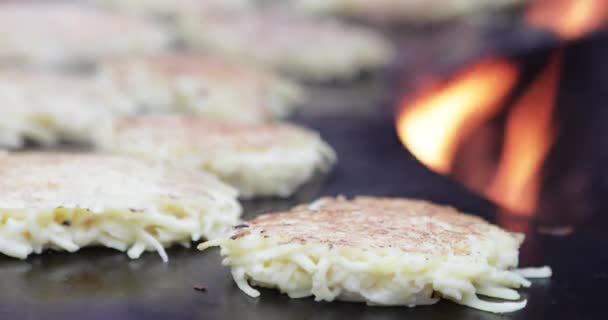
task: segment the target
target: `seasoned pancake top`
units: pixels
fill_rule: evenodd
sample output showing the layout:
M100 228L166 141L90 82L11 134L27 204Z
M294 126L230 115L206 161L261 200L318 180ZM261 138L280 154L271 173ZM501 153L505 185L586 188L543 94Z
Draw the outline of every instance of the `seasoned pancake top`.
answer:
M253 233L282 243L325 244L331 246L352 247L364 249L397 248L404 251L434 255L452 254L457 255L471 255L470 237L482 238L487 237L491 231L504 232L480 218L462 213L453 208L419 200L361 197L350 200L339 198L324 198L308 206L299 206L287 212L262 215L247 223L247 227L237 229L237 233L231 239L237 239Z
M297 145L303 142L315 141L317 135L310 131L293 125L273 123L242 123L187 116L148 115L150 116L135 116L123 118L116 123L114 130L114 135L118 143L129 143L134 145L153 144L176 149L190 150L194 148L208 151L214 148L262 149L275 147Z
M58 207L77 208L85 208L94 211L101 211L106 209L137 210L155 207L160 199L186 200L231 196L235 196L235 191L218 181L215 177L201 172L171 168L138 160L113 156L86 154L52 153L24 153L8 154L0 154L0 209L53 209Z

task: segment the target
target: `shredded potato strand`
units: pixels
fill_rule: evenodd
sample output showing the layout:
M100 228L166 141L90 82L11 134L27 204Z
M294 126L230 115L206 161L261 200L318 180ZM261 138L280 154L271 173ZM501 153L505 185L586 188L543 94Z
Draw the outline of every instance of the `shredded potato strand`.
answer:
M224 235L231 226L239 222L240 209L238 207L222 206L210 202L190 207L172 203L174 207L180 208L184 215L179 217L160 210L151 209L139 212L124 210L109 210L93 212L78 208L70 209L60 208L46 211L22 210L0 210L0 253L13 257L23 259L33 253L40 253L46 249L63 250L73 252L85 246L101 245L118 250L127 251L129 258L138 259L144 251L156 251L165 262L169 260L164 248L176 243L187 246L190 240L197 241L202 237L213 239Z
M497 259L493 261L450 256L440 258L430 258L394 249L376 251L351 248L334 248L320 244L280 244L252 234L238 239L217 240L201 244L198 249L220 246L225 257L224 264L231 266L234 279L240 289L253 298L261 295L252 285L263 287L276 288L294 298L313 296L318 301L332 301L336 299L366 302L371 305L401 305L410 306L435 304L439 296L476 309L497 313L512 312L526 307L526 300L519 301L520 295L513 289L530 286L529 281L522 276L527 274L550 275L546 267L537 272L512 270L518 259L508 262ZM491 302L480 299L478 295L508 300L513 302ZM487 250L495 250L498 246L492 243ZM508 249L517 251L517 246Z

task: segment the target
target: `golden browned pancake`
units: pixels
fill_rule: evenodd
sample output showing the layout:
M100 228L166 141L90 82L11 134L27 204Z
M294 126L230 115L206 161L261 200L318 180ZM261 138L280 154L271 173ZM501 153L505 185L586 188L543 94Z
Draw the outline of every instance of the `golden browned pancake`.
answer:
M100 131L97 145L103 150L113 153L133 156L166 162L179 166L209 171L238 189L242 197L265 196L289 196L301 185L312 177L317 170L328 171L335 160L335 152L314 132L291 124L267 123L246 123L215 120L199 117L156 115L127 117L117 119L112 127Z
M175 244L186 245L201 238L213 239L223 234L239 220L240 207L236 201L237 192L206 173L168 167L135 159L104 155L57 153L17 153L0 155L0 252L13 257L25 258L32 253L39 253L48 248L73 252L83 247L100 245L128 252L130 257L137 258L146 250L155 250L167 261L167 256L163 248Z
M268 71L216 57L188 54L167 54L153 57L134 57L109 61L102 65L100 78L128 96L147 111L182 112L202 115L206 117L236 120L247 122L261 122L286 117L296 104L302 101L303 93L299 86L293 82Z
M350 201L326 198L319 200L314 205L297 207L287 212L263 215L248 222L249 228L242 229L234 237L240 237L249 232L271 235L284 243L316 243L334 246L346 246L369 249L395 248L407 252L432 255L471 255L469 236L481 236L496 228L479 217L463 214L450 207L442 206L419 200L358 197ZM522 235L513 235L513 239L522 239Z
M453 208L418 200L368 197L357 197L351 200L340 198L323 198L309 205L297 207L289 211L263 215L237 227L231 237L208 242L198 248L205 249L212 246L221 246L224 263L232 267L232 274L239 287L250 296L257 297L260 293L249 285L276 288L294 298L314 296L316 300L332 301L336 299L367 302L372 305L401 305L409 307L432 304L443 298L478 309L494 312L509 312L523 308L527 301L509 302L491 302L480 299L478 295L508 300L519 300L519 293L512 289L531 284L513 269L518 266L518 250L524 235L507 232L477 217L462 213Z

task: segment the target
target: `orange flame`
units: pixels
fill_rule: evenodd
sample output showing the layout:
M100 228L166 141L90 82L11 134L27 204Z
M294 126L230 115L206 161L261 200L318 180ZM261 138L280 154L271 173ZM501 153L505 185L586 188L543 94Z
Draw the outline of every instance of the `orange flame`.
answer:
M538 77L529 89L514 106L507 120L503 152L494 181L488 192L490 198L517 213L529 213L536 209L540 184L539 170L553 142L552 116L556 102L557 90L562 58L562 53L554 55L547 67Z
M484 124L500 111L503 102L516 83L519 73L517 68L502 59L480 63L459 74L445 85L420 95L412 101L404 101L397 122L397 130L401 140L417 159L432 169L443 174L452 174L453 166L458 151L469 136L477 130L482 129ZM481 162L474 164L473 170L484 168L497 168L494 176L490 175L490 181L482 185L472 186L492 200L515 213L530 214L536 209L540 188L540 169L553 143L554 133L552 122L563 55L562 53L553 56L548 65L512 107L507 115L501 154L497 166L483 166L484 162L495 158L475 157L471 158ZM472 179L467 185L475 184Z
M432 90L411 102L403 102L407 107L401 109L397 124L398 133L402 141L422 163L439 172L445 174L449 173L459 143L469 135L473 130L493 116L499 109L500 103L514 86L518 76L518 71L514 66L504 61L487 61L478 64L459 74L451 81L437 91Z
M525 18L529 24L541 28L548 29L556 33L563 39L574 39L582 36L600 27L608 21L608 1L604 0L537 0L532 2Z

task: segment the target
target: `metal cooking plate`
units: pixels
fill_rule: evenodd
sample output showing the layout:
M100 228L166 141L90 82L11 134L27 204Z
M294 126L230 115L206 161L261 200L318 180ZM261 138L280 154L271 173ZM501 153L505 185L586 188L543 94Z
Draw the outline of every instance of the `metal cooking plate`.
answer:
M76 254L49 253L22 261L0 257L0 319L86 319L115 320L138 319L154 320L167 319L181 320L192 319L342 319L347 315L367 319L572 319L603 318L603 289L608 283L608 255L600 254L608 245L608 236L576 233L571 236L560 238L534 236L527 241L522 256L522 265L552 265L556 275L550 280L534 281L533 288L524 291L529 303L526 309L503 317L463 307L444 301L432 307L406 308L381 308L349 303L316 303L312 299L292 300L274 291L264 289L260 299L252 299L240 292L233 283L227 268L222 267L218 250L201 253L196 251L177 248L169 250L171 261L164 265L155 253L146 254L139 260L130 261L124 254L107 249L86 249ZM326 194L361 194L418 197L454 205L463 210L477 212L492 220L493 207L487 202L474 196L445 178L435 175L421 166L403 149L395 135L390 116L346 117L303 118L298 121L320 130L339 153L342 162L325 182L310 186L295 198L283 201L268 200L246 203L249 218L257 212L283 208ZM207 292L195 291L193 286L205 285Z

